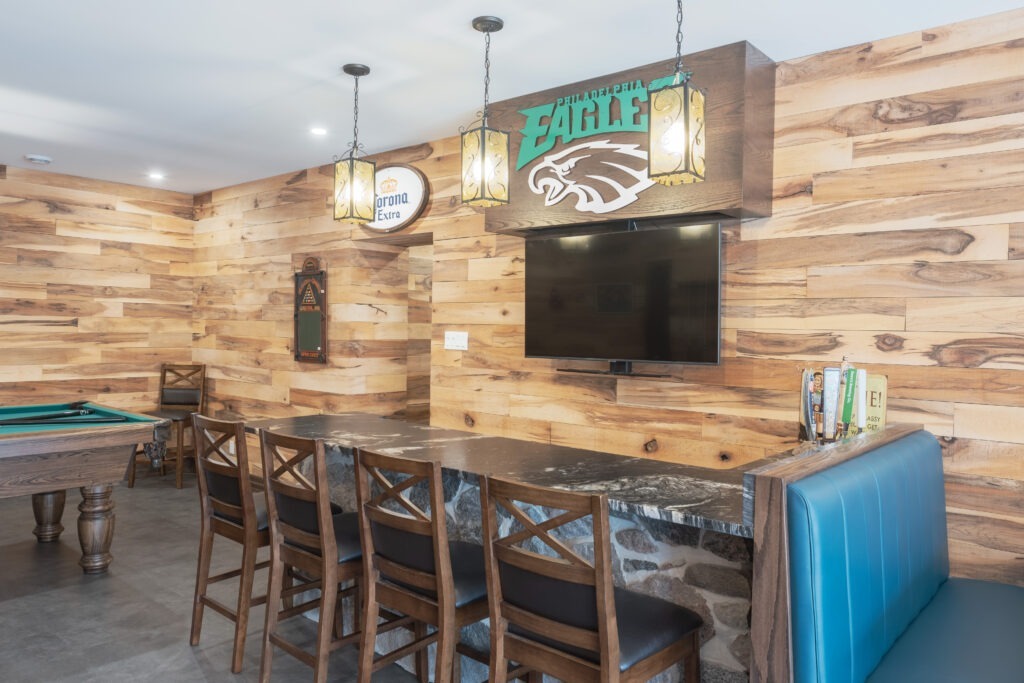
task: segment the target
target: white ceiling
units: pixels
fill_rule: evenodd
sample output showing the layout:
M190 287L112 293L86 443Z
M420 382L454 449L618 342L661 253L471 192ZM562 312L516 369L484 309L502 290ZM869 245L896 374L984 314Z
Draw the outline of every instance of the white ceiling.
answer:
M344 152L352 136L352 79L339 71L347 61L369 64L372 74L360 80L359 139L369 154L450 136L475 119L483 98L483 36L469 26L474 16L489 14L504 18L506 28L492 37L492 102L671 58L675 49L675 3L670 0L399 0L369 2L310 0L0 0L0 164L29 167L24 154L44 154L54 159L48 171L195 193L327 163ZM684 54L746 39L774 60L780 61L1020 7L1013 0L865 0L855 3L806 0L696 0L684 3ZM315 125L326 127L329 135L317 138L308 132ZM165 180L151 181L146 175L155 169L166 173Z

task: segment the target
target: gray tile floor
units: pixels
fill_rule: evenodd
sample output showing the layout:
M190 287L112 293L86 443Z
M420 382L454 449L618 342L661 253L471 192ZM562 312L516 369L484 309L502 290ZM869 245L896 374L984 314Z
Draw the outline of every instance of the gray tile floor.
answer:
M264 607L253 608L242 674L230 673L232 623L208 609L199 647L188 645L198 532L198 499L194 477L186 477L186 489L174 489L174 476L161 477L140 472L135 489L120 485L114 491L116 521L112 552L114 560L106 576L84 576L78 565L77 506L81 499L77 490L69 491L62 524L67 527L57 543L38 544L31 532L34 526L30 497L0 499L0 683L159 681L257 681ZM273 662L273 681L303 681L312 679L311 670L278 649ZM343 648L331 656L330 681L355 681L355 648ZM219 538L214 545L214 572L237 565L239 545ZM408 673L393 666L374 675L375 683L404 683L416 679ZM295 618L293 624L313 639L313 623ZM223 582L217 595L224 599L233 594L234 582ZM266 570L257 573L257 583L265 586Z

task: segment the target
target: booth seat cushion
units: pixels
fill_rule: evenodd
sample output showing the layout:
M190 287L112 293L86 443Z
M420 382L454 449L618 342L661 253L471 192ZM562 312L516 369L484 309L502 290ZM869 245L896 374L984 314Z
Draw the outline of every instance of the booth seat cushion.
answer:
M949 576L941 448L933 436L921 430L845 462L792 483L787 487L787 504L792 615L793 670L795 682L864 682L911 622L932 599Z
M876 670L868 679L869 683L911 683L918 680L933 683L962 683L966 682L1007 683L1024 681L1024 587L968 579L950 578L939 590L933 599L897 641Z

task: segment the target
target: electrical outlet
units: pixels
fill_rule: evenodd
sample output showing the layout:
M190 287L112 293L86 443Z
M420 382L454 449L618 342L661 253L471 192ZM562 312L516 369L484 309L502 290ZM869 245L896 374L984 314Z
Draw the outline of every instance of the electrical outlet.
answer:
M444 339L444 348L448 350L468 350L468 332L462 331L446 331Z

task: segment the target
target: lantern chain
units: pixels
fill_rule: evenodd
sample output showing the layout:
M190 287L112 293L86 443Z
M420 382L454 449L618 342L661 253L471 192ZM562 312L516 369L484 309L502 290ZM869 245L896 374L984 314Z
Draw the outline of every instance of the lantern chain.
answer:
M677 0L677 11L676 18L677 22L676 41L676 55L675 70L677 78L683 72L682 47L683 34L682 29L683 15L682 0Z
M359 76L354 76L354 97L353 120L353 141L352 145L351 156L355 156L359 148L358 141L358 126L359 104Z
M484 91L484 101L482 115L482 122L485 127L487 124L489 97L490 71L490 59L489 55L491 39L491 35L488 30L485 34L485 59L484 64L485 68Z

